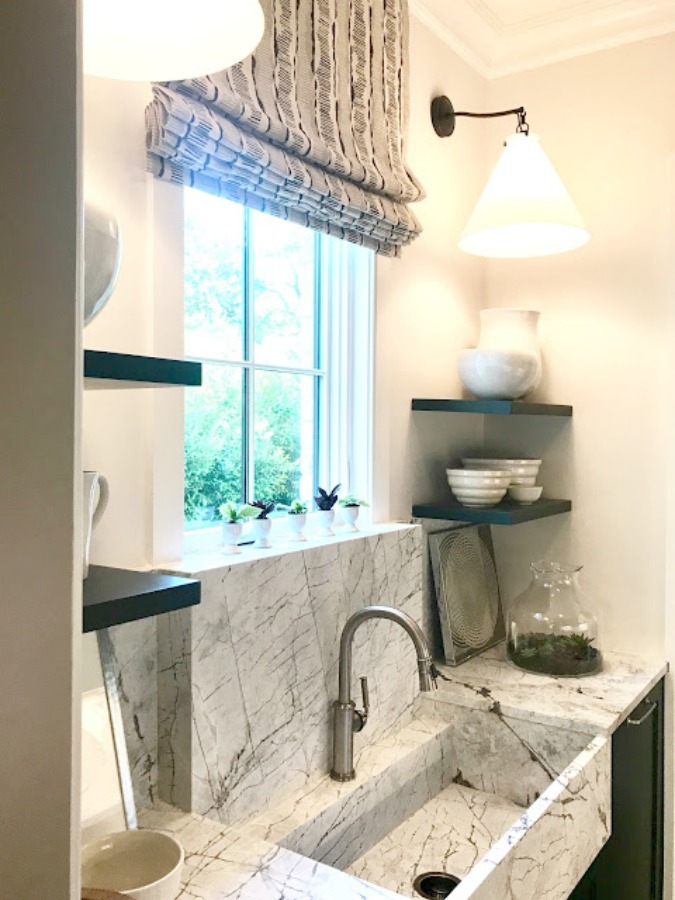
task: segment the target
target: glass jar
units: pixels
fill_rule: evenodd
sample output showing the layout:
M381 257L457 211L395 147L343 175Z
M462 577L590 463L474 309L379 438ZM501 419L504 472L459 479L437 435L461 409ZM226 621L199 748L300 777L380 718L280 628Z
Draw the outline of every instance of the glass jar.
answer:
M596 616L585 607L585 599L578 585L578 574L582 567L546 561L531 564L532 579L527 589L512 601L507 610L507 653L509 660L521 669L554 676L575 677L593 674L602 668L602 658L598 645L598 626Z

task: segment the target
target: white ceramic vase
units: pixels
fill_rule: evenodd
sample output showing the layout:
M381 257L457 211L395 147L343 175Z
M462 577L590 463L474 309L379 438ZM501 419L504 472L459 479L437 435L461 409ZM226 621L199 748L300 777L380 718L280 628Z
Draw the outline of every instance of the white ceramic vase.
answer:
M323 536L328 536L335 535L332 526L335 515L334 509L328 510L318 510L317 513L319 525L319 534Z
M347 506L342 508L342 512L346 530L353 532L358 532L359 530L356 524L360 510L360 506Z
M267 518L254 518L251 523L255 539L254 546L255 548L266 549L270 547L269 535L273 521Z
M232 522L224 521L222 525L224 549L224 553L229 554L238 554L242 552L237 544L242 532L242 522Z
M307 513L293 513L288 515L288 524L290 532L290 536L289 540L295 542L303 542L307 540L303 532L307 518Z
M542 368L537 333L537 328L540 312L533 310L506 308L502 309L488 309L480 311L481 327L480 338L476 349L462 351L459 360L459 372L462 382L467 389L481 399L519 399L534 390L540 381Z

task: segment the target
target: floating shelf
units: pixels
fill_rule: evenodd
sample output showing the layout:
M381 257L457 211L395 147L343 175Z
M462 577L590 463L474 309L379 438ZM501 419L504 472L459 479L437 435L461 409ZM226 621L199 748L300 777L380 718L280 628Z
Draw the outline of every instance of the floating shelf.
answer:
M506 499L496 506L483 508L466 507L451 499L443 505L431 504L415 504L412 511L414 517L469 522L480 524L511 525L569 512L573 506L570 500L542 499L529 505L522 505Z
M99 566L90 566L88 578L83 581L83 632L90 632L199 604L201 587L198 580L146 572L135 571Z
M526 415L572 417L572 406L566 405L535 403L513 400L468 400L446 399L423 399L413 398L412 403L412 409L420 411L455 412L506 415Z
M84 350L84 372L86 389L115 389L172 386L200 386L202 382L202 368L200 363L187 361L109 352L104 351Z

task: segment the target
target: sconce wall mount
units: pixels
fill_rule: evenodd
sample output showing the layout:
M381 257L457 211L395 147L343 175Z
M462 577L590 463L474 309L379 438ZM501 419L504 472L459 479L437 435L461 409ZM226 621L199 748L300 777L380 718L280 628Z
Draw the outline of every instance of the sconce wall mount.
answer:
M458 112L448 97L440 96L433 99L431 106L431 120L437 136L446 137L453 135L457 117L492 118L516 115L518 122L514 134L507 139L502 153L471 215L459 242L460 248L466 252L486 257L501 258L524 258L556 254L578 248L588 241L589 233L575 205L555 169L540 145L537 135L530 134L524 107L486 113Z

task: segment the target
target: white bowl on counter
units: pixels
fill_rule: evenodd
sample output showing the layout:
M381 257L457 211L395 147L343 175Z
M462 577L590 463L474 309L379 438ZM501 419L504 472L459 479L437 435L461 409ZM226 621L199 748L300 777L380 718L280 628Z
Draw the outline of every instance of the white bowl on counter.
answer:
M510 484L535 485L542 459L507 459L485 458L463 458L462 463L466 469L477 471L492 470L496 468L509 470L511 474Z
M174 900L180 891L180 882L184 859L183 847L172 837L159 831L147 830L132 830L110 834L87 845L82 849L81 876L83 887L103 890L116 891L135 900Z

